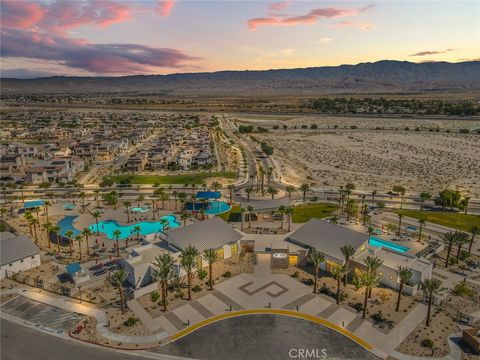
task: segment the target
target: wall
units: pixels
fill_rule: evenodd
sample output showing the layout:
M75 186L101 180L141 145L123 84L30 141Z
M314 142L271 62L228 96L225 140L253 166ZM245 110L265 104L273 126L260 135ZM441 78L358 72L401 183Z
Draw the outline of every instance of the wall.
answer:
M22 261L22 260L17 261L11 264L13 265L9 267L9 263L1 267L0 279L4 278L6 274L5 270L7 270L13 272L20 272L25 271L38 266L41 265L40 255L38 254L31 258L27 258Z

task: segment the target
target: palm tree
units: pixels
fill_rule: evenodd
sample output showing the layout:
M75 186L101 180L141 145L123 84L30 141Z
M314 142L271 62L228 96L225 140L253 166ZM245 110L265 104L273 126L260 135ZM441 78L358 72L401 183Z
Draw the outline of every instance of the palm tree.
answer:
M374 205L375 195L376 197L377 192L378 191L374 190L371 192L372 199L371 200L372 207Z
M367 268L367 273L370 273L376 276L377 276L377 271L383 263L383 260L375 256L367 256L367 258L363 260ZM371 297L371 287L369 292L368 297Z
M47 200L44 203L45 214L46 216L46 220L47 224L49 222L49 218L48 207L51 206L51 202Z
M313 264L314 270L314 286L313 293L317 293L317 281L319 273L320 266L325 260L325 255L321 252L315 249L313 249L309 252L308 256L308 260Z
M469 244L468 255L470 256L475 237L479 232L480 234L480 227L476 226L472 226L470 230L470 231L472 235Z
M131 202L130 201L126 201L122 204L125 206L127 215L127 221L129 224L130 220L130 214L129 210L131 206Z
M211 188L215 191L219 191L222 187L223 186L220 182L216 181L211 184Z
M448 233L441 234L440 237L441 239L445 244L447 248L447 254L445 263L445 267L448 268L449 264L449 260L451 252L453 246L456 242L457 238L456 232L446 232Z
M429 278L431 279L427 279L421 283L421 287L424 294L427 297L428 301L428 305L426 321L427 328L430 324L430 317L431 307L433 303L434 296L439 294L444 290L442 286L442 281L436 278Z
M58 254L60 254L60 236L61 228L57 225L53 226L52 226L51 230L56 236L55 235L56 239L57 247Z
M134 226L133 230L136 234L136 238L138 244L139 242L139 236L141 229L140 225L135 225L137 226Z
M110 281L113 287L118 289L120 300L122 312L123 314L125 311L125 298L124 289L123 285L128 276L128 273L122 268L112 273L110 277Z
M3 218L4 218L5 215L8 211L8 209L4 207L1 207L0 210L0 217Z
M421 241L422 231L425 226L426 222L427 221L423 218L422 218L418 221L419 223L419 234L418 241Z
M230 183L227 187L229 191L229 200L231 204L232 202L233 196L233 192L235 188L235 185L231 184Z
M185 270L187 274L188 293L188 297L187 301L191 299L191 287L192 273L196 265L196 260L199 255L199 251L194 247L192 245L188 245L180 254L180 264Z
M82 192L79 193L79 197L81 198L82 204L83 209L85 209L85 201L86 193L82 191Z
M403 214L401 213L398 214L399 221L397 234L399 237L401 233L401 229Z
M467 196L466 195L462 201L462 204L464 208L464 214L466 215L468 211L468 208L469 202L471 198L472 197Z
M281 218L280 229L283 229L284 213L285 215L286 207L283 205L282 205L278 208L278 212L282 215Z
M254 209L253 206L249 206L251 205L247 206L247 211L249 215L249 229L251 228L251 224L252 214Z
M295 190L296 192L296 190L295 186L291 185L287 185L285 188L285 189L288 194L289 200L291 200L291 195Z
M457 252L456 259L457 263L458 263L461 253L462 246L467 243L469 242L469 237L467 233L463 232L457 232L457 238L456 242L457 246Z
M245 188L245 191L247 195L247 202L250 202L250 195L253 191L253 188L251 186L247 186L249 187Z
M400 309L400 303L404 285L406 283L410 280L413 275L413 272L411 268L404 266L398 266L397 270L397 274L400 280L400 284L399 286L397 302L395 311L398 312Z
M277 193L278 195L278 189L271 187L270 186L267 190L267 194L268 193L271 195L272 201Z
M360 287L365 287L365 294L362 318L366 318L366 313L369 295L370 294L372 289L378 286L378 279L376 275L367 271L368 272L363 272L359 275L358 280Z
M47 222L42 225L42 226L45 230L47 235L48 248L51 248L50 233L52 230L52 224L48 222Z
M186 221L189 217L189 214L186 212L182 212L180 216L183 221L183 226L186 226Z
M304 183L300 185L299 189L302 193L303 202L305 202L306 198L306 195L308 191L310 191L311 188L309 184L308 183Z
M336 301L337 305L340 305L341 285L341 279L348 275L349 268L347 264L337 264L331 268L331 273L333 278L337 280L337 290Z
M37 225L39 222L40 221L36 218L32 218L30 221L30 224L33 226L35 239L35 244L38 244L37 226Z
M211 248L207 249L204 249L203 256L208 263L209 269L209 290L213 290L212 270L213 263L217 260L217 253L215 249Z
M432 197L432 195L430 193L426 192L421 192L419 196L421 200L421 206L420 211L423 211L424 202Z
M344 278L344 286L346 286L348 281L348 273L350 269L350 261L351 257L355 254L356 250L356 248L352 245L344 245L342 246L341 246L340 250L345 259L345 266L346 264L348 270Z
M89 236L93 235L92 231L88 228L84 228L82 231L82 235L83 235L86 241L86 245L87 255L90 255L89 242Z
M24 186L23 184L18 187L21 193L21 195L22 205L25 206L25 201L24 190Z
M100 208L99 199L100 190L98 189L96 189L92 192L94 192L94 201L96 202L97 208Z
M288 224L288 228L287 231L290 232L291 230L291 228L292 216L294 212L294 208L291 206L289 206L285 208L285 215L286 213L288 217L287 220Z
M244 210L246 209L242 207L240 208L241 222L241 231L244 231L244 214L246 210Z
M404 194L405 196L406 191L405 187L398 185L394 185L392 189L395 192L400 194L401 198L400 210L404 209L403 208Z
M137 204L137 206L140 207L140 203L144 201L145 200L145 196L144 195L140 195L136 198Z
M81 244L81 243L83 240L83 239L81 235L77 235L76 237L75 235L74 241L78 242L79 254L79 260L81 263L82 259Z
M265 171L263 167L264 166L260 166L259 170L261 182L261 188L260 186L262 197L264 194L264 185Z
M73 241L72 242L72 237L74 234L72 230L67 230L65 233L65 237L68 239L69 243L70 251L72 255L73 253L73 249L72 245Z
M25 218L29 227L29 231L31 236L33 236L33 233L31 221L33 219L33 215L32 215L31 211L27 210L24 214L24 218Z
M121 235L121 231L119 229L115 229L112 234L116 242L117 257L120 257L119 246L119 239Z
M98 218L103 214L100 211L96 210L97 211L92 211L90 212L91 216L95 218L96 225L96 229L97 237L100 233L99 231Z

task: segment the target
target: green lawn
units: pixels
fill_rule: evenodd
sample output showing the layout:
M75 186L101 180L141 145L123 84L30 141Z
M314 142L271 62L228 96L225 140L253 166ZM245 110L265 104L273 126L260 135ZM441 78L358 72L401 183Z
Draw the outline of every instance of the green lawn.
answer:
M332 212L338 208L338 205L334 204L324 203L319 203L317 204L311 204L295 206L292 219L294 223L302 223L306 222L312 218L323 218L331 216Z
M231 213L239 213L240 211L240 206L236 205L234 205L230 210L224 213L217 215L217 216L221 218L225 221L228 221Z
M200 185L204 183L205 179L213 177L234 178L236 177L236 172L203 172L199 173L195 173L176 175L168 175L164 176L154 175L114 175L110 177L114 182L119 183L128 179L130 179L130 184L153 184L157 183L164 184L193 184Z
M476 226L480 227L480 216L476 215L455 213L449 213L433 212L414 210L403 210L402 214L408 217L419 219L424 219L429 222L457 229L469 232L472 226L476 225Z

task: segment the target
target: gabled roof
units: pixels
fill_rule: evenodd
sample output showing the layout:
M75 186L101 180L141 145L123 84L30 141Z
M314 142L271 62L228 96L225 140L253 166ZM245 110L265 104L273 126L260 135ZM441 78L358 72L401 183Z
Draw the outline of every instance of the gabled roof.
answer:
M26 258L39 254L40 252L36 245L32 241L31 239L24 235L16 235L12 233L8 232L0 232L0 267Z
M369 235L358 232L318 219L313 218L300 228L291 234L288 238L290 241L316 249L331 257L335 258L339 260L343 260L343 256L340 249L343 245L352 245L357 249L368 241Z
M240 240L242 236L239 232L235 230L219 217L215 217L211 219L195 223L194 224L166 231L167 239L174 245L181 250L190 244L202 252L206 249L211 248L217 249L227 244Z

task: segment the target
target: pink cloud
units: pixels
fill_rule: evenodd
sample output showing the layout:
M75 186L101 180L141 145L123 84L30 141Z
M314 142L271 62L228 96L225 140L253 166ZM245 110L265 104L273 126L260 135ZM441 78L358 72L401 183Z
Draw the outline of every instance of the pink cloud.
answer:
M341 21L337 23L331 26L334 27L349 27L356 28L362 30L370 30L374 28L374 26L372 23L368 22L357 22L345 21Z
M80 69L99 74L139 74L151 72L157 68L164 67L177 68L185 66L185 62L195 61L200 58L187 55L180 50L168 48L156 48L148 46L135 44L92 44L80 39L74 39L67 36L55 34L50 35L33 30L9 29L2 29L1 33L2 39L0 50L3 57L18 57L40 59L57 62L68 67Z
M158 0L157 2L157 6L155 9L155 11L161 16L165 16L163 17L169 16L174 7L175 3L175 1L173 0Z
M22 28L29 28L37 24L43 17L45 13L45 8L36 3L25 1L15 1L5 0L1 2L1 21L3 27Z
M292 0L284 0L286 1L282 1L271 3L269 6L269 10L272 11L280 11L285 9L294 1Z
M254 30L261 26L289 26L301 24L312 24L317 22L322 18L330 18L349 17L358 15L360 13L365 12L371 9L374 5L369 5L359 9L324 8L313 9L308 13L304 15L283 17L274 15L271 15L267 17L262 17L250 19L247 22L249 29Z

